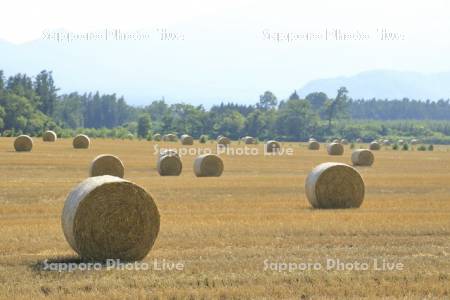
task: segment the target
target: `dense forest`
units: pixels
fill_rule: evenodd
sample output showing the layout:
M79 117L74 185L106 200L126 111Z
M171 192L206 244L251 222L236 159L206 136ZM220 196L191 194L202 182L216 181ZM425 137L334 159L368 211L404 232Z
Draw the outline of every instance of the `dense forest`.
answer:
M186 103L168 104L164 99L149 100L149 105L138 107L128 105L123 97L119 97L114 94L102 94L98 92L85 94L74 93L68 94L59 94L51 72L43 71L32 78L22 73L7 78L0 70L0 131L3 136L13 136L24 133L39 137L45 129L55 130L60 136L67 137L79 132L84 132L94 137L126 138L130 133L141 138L151 138L152 133L188 133L196 137L205 134L211 137L215 137L220 134L236 139L245 135L255 136L262 140L272 138L295 141L306 140L312 136L322 140L337 137L351 139L362 138L368 141L383 136L395 138L419 138L428 143L450 143L450 100L441 100L436 102L405 99L394 100L378 99L349 99L347 88L343 87L336 91L336 95L327 95L320 92L309 94L302 100L295 91L288 97L279 99L270 91L264 92L253 106L230 103L223 103L213 106L208 110L201 106L194 106Z

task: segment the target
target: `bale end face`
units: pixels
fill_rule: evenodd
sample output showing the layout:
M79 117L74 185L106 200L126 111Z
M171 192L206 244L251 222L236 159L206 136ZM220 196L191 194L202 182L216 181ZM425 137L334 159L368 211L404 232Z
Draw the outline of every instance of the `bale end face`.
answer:
M226 148L226 146L230 145L231 142L229 138L222 136L220 137L219 137L217 141L218 145L225 146Z
M333 208L355 208L360 207L364 199L365 189L364 181L358 171L352 167L345 164L329 162L321 164L314 168L308 176L306 180L305 189L307 198L312 206L316 208L332 209Z
M365 149L361 149L353 151L351 158L352 162L354 166L371 166L374 162L374 157L373 153L369 150Z
M344 148L342 144L338 143L332 143L327 146L327 151L329 155L334 155L338 156L339 155L343 155L344 153Z
M281 146L279 142L272 140L268 141L267 142L265 145L265 149L266 153L276 153L280 151L281 150Z
M319 150L320 148L320 143L319 143L316 141L310 141L308 144L308 149L311 150Z
M31 137L27 135L21 135L17 137L14 142L14 147L16 152L30 152L32 149L33 145L33 141Z
M204 154L196 158L194 162L194 172L197 177L218 177L222 175L224 169L224 165L222 160L219 156L212 154Z
M188 135L182 135L181 138L181 144L184 145L193 145L194 143L194 141L192 137Z
M73 140L73 147L76 149L88 149L90 146L90 140L88 136L83 134L79 134L81 135L77 135Z
M46 131L43 135L43 141L46 142L55 142L57 140L57 136L55 132L53 131Z
M161 156L160 156L157 163L157 167L158 173L162 176L178 176L181 174L182 170L182 164L181 160L179 156L171 155L163 155Z
M369 149L373 151L377 151L381 149L381 145L377 142L373 141L375 142L371 142L369 146Z
M158 235L160 224L160 216L156 205L152 197L144 189L133 183L113 176L100 176L87 178L75 188L66 199L62 215L62 225L64 234L71 247L84 259L104 261L108 259L120 259L126 261L142 260L151 249Z
M98 176L109 175L121 178L125 177L124 176L124 166L121 160L117 157L113 155L108 154L104 154L96 157L92 162L89 171L89 176L92 177Z

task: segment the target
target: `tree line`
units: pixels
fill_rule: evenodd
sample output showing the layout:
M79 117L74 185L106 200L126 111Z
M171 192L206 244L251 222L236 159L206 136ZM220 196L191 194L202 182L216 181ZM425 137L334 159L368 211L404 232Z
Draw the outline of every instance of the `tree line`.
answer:
M0 131L3 136L13 136L24 133L39 137L46 129L56 130L60 136L70 136L77 132L85 132L92 136L122 138L132 134L141 138L151 138L152 133L188 133L196 137L207 135L213 138L220 134L236 139L245 135L251 135L261 140L274 139L294 141L305 140L312 136L323 140L335 137L341 137L352 140L360 137L369 140L382 136L423 138L435 143L450 143L450 100L441 100L436 102L405 99L395 100L378 100L350 99L346 87L340 87L333 98L321 92L312 93L301 99L295 91L286 99L279 99L271 91L265 91L254 105L245 105L233 103L222 103L207 109L203 106L184 103L169 104L163 99L151 101L148 105L138 107L128 105L123 97L119 97L115 94L85 93L59 94L51 72L45 70L31 78L25 74L18 74L5 78L3 71L0 71Z

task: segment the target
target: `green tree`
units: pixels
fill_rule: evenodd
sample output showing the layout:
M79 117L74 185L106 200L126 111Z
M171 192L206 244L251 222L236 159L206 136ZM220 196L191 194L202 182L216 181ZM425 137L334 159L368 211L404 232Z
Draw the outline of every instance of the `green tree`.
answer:
M296 89L291 95L290 94L289 100L300 100L299 94L298 96Z
M262 110L266 111L275 107L276 107L277 103L277 99L275 95L271 92L269 91L267 91L262 95L260 97L259 103L256 104L257 108Z
M54 112L55 104L57 98L57 94L58 89L55 87L54 82L52 75L52 72L47 72L45 69L36 76L34 84L34 88L37 95L40 99L40 103L39 108L43 113L49 116L52 116Z
M147 115L143 115L139 117L138 122L138 126L137 131L138 137L143 138L147 138L150 130L151 128L151 121L149 116Z
M276 126L278 132L284 139L297 140L306 140L310 135L315 133L315 128L317 127L318 119L311 109L309 103L305 100L292 99L287 101L280 110L277 117Z
M316 112L319 112L324 109L324 106L328 100L329 100L327 95L325 93L321 92L315 92L307 95L305 98L310 104L312 109Z
M341 87L338 91L335 99L328 100L325 104L325 112L328 123L328 132L331 133L332 124L332 120L341 118L347 115L348 102L348 98L347 96L348 92L346 88L345 87Z

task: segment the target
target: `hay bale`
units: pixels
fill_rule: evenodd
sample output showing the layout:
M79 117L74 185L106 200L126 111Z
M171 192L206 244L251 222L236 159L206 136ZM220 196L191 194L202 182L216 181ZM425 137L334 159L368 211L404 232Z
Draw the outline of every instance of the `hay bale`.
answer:
M416 139L412 139L410 143L412 144L410 145L415 145L419 144L420 141Z
M365 149L360 149L353 151L351 158L353 165L358 166L370 166L372 165L374 161L374 157L373 153L369 150Z
M163 155L165 154L159 156L159 158L157 162L157 167L158 173L162 176L178 176L181 174L182 168L182 163L180 158L177 153L177 155L168 154Z
M305 187L306 195L311 205L315 208L348 208L359 207L363 201L365 192L365 187L363 179L357 170L348 165L340 163L329 162L327 163L323 163L314 168L308 176L306 180Z
M225 147L229 145L230 145L231 141L228 137L222 136L221 135L219 139L218 137L217 143L218 145L225 146Z
M88 149L90 145L90 140L88 136L83 134L78 134L73 140L73 147L76 149Z
M356 141L356 143L361 143L364 141L360 138L358 138L354 141Z
M161 158L163 156L167 155L171 156L175 156L179 158L180 158L180 157L177 150L175 149L162 149L164 150L160 151L157 159Z
M404 144L404 140L402 139L401 138L398 142L399 145L403 145Z
M127 139L132 140L134 139L134 135L132 133L128 133L126 136Z
M256 144L257 140L254 138L250 136L246 136L241 139L245 144Z
M33 141L31 137L27 135L19 135L14 141L14 145L15 151L20 152L28 152L32 150L33 145Z
M384 139L386 140L382 140L384 141L382 142L384 146L388 146L392 144L391 143L388 139Z
M165 141L172 142L176 142L177 140L177 136L175 134L169 133L171 134L167 134L166 133L165 138L166 136Z
M376 142L378 141L374 141L370 143L369 148L369 149L373 151L377 151L381 149L381 147L380 143Z
M194 139L189 135L185 134L181 136L181 144L184 145L193 145L194 143Z
M349 142L345 139L341 139L340 143L343 145L347 145L348 143Z
M334 143L340 143L340 140L339 139L335 139L331 142Z
M313 141L317 141L315 138L311 137L310 137L308 141L309 142Z
M109 154L104 154L96 157L92 162L90 166L89 173L90 177L98 176L109 175L122 178L124 177L124 166L121 160L117 157L113 155Z
M280 151L281 150L281 146L280 143L274 140L270 140L266 142L265 147L265 152L268 153L275 153Z
M330 143L327 147L327 151L329 155L343 155L344 151L344 148L342 144L338 143Z
M49 131L46 131L43 135L43 141L46 142L55 142L57 139L57 134L53 131L47 130Z
M152 247L158 235L160 224L160 216L156 205L151 195L138 185L120 178L106 175L106 176L91 177L83 181L70 193L65 202L62 214L62 226L65 237L72 248L84 259L104 261L108 259L119 259L127 261L141 260L146 256Z
M308 145L308 149L311 150L319 150L320 148L320 143L319 143L316 141L309 141Z
M161 134L156 133L156 134L153 135L152 139L155 141L161 141Z
M204 154L197 157L194 162L194 172L197 177L218 177L222 174L224 169L224 165L222 160L219 156L212 154Z

